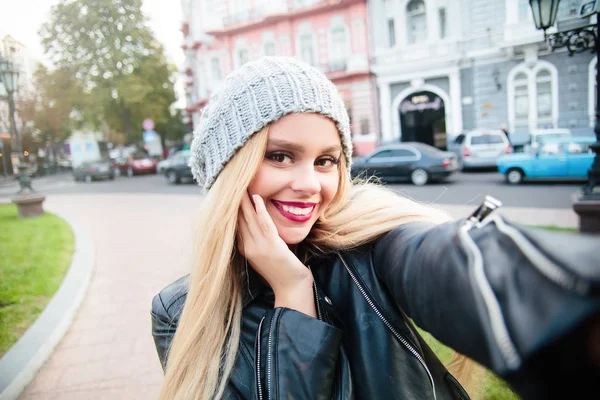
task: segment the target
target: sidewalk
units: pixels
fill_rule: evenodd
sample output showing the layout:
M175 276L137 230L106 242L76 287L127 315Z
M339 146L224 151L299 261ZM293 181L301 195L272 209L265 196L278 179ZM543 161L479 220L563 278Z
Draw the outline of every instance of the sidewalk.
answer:
M85 298L69 330L48 360L19 398L24 400L37 399L51 400L56 399L152 399L157 397L162 381L162 372L151 336L150 311L152 297L166 285L187 272L191 246L193 216L199 210L201 198L187 195L54 195L47 198L47 204L71 217L90 230L94 243L96 258L95 270ZM515 221L530 225L552 225L577 226L577 217L571 210L517 209L504 208L500 212ZM468 216L476 205L441 206L456 217Z

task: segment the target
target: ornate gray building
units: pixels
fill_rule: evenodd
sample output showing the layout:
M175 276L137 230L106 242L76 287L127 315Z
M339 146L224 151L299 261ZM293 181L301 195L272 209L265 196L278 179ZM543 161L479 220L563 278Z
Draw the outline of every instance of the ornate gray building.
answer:
M524 140L530 130L538 128L568 128L575 135L592 135L595 105L595 56L589 52L568 57L565 50L550 51L541 32L536 30L527 0L371 0L369 4L371 35L372 70L377 78L381 123L381 142L418 140L444 148L447 142L464 130L480 128L498 129L505 126L516 141ZM589 24L591 20L578 18L581 0L562 0L556 30Z

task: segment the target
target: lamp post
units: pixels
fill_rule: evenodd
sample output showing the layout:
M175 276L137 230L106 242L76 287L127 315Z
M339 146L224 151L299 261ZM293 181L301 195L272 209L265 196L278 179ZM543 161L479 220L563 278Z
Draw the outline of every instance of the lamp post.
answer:
M14 64L8 60L4 59L0 59L0 81L3 85L7 93L7 99L9 107L9 114L11 130L16 139L19 158L18 177L20 189L16 196L11 200L17 204L18 213L21 218L25 218L39 216L44 214L42 204L45 199L45 195L35 193L31 185L31 179L27 171L22 145L22 139L15 122L15 114L14 93L17 89L18 85L19 71L14 68Z
M18 178L20 186L19 194L26 193L33 191L30 178L26 172L27 166L26 168L22 144L22 139L17 127L15 120L15 111L14 94L18 87L19 71L15 68L13 63L5 59L0 59L0 81L3 85L7 94L7 98L9 109L9 115L11 134L16 138L16 147L19 157L19 161L18 170L19 168Z
M587 51L593 52L600 61L600 39L598 35L600 31L600 18L597 13L600 6L600 0L587 2L582 5L580 16L589 17L596 13L596 23L569 30L549 34L545 31L555 24L560 0L529 0L536 28L544 31L544 37L552 51L561 48L566 48L569 56ZM600 76L598 72L598 61L596 67L596 106L594 132L597 140L590 147L596 155L591 167L588 171L588 183L582 188L582 192L575 196L573 207L580 218L580 231L600 233L600 192L596 189L600 189Z

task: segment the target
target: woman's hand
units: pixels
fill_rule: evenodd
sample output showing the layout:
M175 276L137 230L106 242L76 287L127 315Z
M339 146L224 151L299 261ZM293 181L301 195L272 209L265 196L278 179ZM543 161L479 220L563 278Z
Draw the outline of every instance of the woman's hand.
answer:
M316 317L312 286L313 282L312 272L304 266L279 235L276 227L267 211L264 201L259 195L253 195L254 206L248 195L243 197L238 218L238 250L249 262L254 270L261 275L274 291L276 307L288 307Z

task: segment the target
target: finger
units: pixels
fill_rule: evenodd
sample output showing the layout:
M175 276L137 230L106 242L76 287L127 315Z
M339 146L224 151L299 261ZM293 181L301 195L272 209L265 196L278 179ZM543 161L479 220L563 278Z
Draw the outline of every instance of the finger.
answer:
M252 196L255 205L256 213L258 219L259 225L264 234L271 235L277 235L277 230L275 225L273 221L266 208L264 201L260 195L256 194Z

